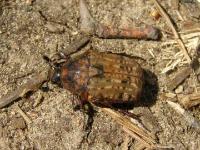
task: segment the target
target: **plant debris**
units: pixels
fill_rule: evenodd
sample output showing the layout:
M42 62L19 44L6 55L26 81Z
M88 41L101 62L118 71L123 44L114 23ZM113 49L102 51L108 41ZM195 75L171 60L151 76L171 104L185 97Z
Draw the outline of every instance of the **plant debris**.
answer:
M172 79L170 80L169 81L167 84L168 89L172 91L173 90L183 82L192 72L192 71L191 67L186 67L184 68L174 75Z
M188 109L189 108L194 107L192 106L196 106L200 104L200 93L192 93L194 94L182 95L184 94L178 95L178 99L179 103L181 103L184 107Z
M0 108L2 108L8 105L13 102L19 98L21 98L26 94L31 91L33 92L34 91L38 90L38 89L41 85L43 83L46 81L47 81L47 73L45 72L41 72L43 73L38 74L34 77L33 77L26 83L16 90L12 92L5 95L6 96L1 97L0 102Z
M80 0L80 4L81 26L81 31L85 32L83 33L94 34L101 38L122 38L133 39L131 38L140 39L145 39L158 40L160 37L160 31L156 28L152 26L148 26L144 28L123 28L125 29L119 28L106 26L99 23L93 18L88 10L88 9L84 0Z

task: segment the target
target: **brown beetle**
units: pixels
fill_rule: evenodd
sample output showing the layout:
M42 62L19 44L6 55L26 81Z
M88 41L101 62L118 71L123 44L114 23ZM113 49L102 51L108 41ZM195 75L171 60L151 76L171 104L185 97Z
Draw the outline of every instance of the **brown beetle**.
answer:
M131 103L132 104L139 100L142 91L143 81L143 70L140 66L134 59L127 56L121 56L123 55L102 52L98 52L93 50L89 50L84 53L76 59L68 59L58 67L54 71L53 75L51 76L51 80L55 83L59 83L65 88L71 92L79 97L79 101L80 107L87 102L92 103L98 106L104 106L108 107L114 104L127 104Z

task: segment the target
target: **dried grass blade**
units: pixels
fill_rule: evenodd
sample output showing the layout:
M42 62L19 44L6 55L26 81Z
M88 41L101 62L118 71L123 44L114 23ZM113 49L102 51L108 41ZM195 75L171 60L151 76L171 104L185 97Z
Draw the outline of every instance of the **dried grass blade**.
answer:
M100 108L101 111L111 116L118 124L122 125L126 132L127 132L133 137L140 141L149 147L153 147L157 143L155 138L151 133L146 130L143 130L145 129L139 127L132 122L126 117L125 117L119 113L118 113L111 109L107 108Z
M161 13L161 14L165 19L167 23L170 27L177 41L180 46L185 58L187 59L188 63L191 63L191 59L185 46L179 34L176 30L169 16L157 0L152 0L155 4L157 8L158 8Z

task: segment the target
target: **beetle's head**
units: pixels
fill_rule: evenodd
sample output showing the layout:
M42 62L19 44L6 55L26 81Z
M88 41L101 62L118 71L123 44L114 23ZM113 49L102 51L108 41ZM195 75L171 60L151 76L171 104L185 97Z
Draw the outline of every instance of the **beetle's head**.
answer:
M55 67L50 69L49 78L52 83L57 84L60 86L61 86L61 71L60 67Z
M47 61L50 66L50 67L48 74L48 78L50 82L51 80L51 82L60 86L62 86L61 83L61 68L62 64L67 60L65 59L59 59L55 57L58 55L55 55L53 59L51 59L47 56L43 56L43 58Z

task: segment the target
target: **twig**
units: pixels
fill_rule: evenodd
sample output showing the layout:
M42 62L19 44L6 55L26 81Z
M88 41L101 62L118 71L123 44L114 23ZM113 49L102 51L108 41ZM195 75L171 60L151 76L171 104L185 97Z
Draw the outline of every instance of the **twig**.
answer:
M31 91L36 91L40 87L43 82L47 81L48 76L46 71L43 72L33 77L29 80L23 85L18 89L13 92L7 94L0 99L0 108L2 108L8 105L19 98L21 98L27 93Z
M182 58L177 58L179 59L175 59L175 61L170 60L168 64L166 66L161 72L161 74L167 73L168 72L172 70L181 62Z
M188 123L189 126L195 128L199 133L200 129L200 121L198 119L194 118L192 114L188 111L184 110L180 105L176 103L171 101L167 101L167 102L169 105L170 106L178 113L182 115L184 120Z
M141 143L143 144L143 146L148 148L152 147L151 144L147 143L144 139L141 138L136 134L130 130L125 127L123 127L123 130L127 133L132 137L137 140Z
M164 18L165 18L167 23L170 27L175 37L175 38L180 46L183 53L189 64L191 63L191 59L183 42L180 36L176 30L169 16L163 8L159 3L157 0L152 0L155 4L161 13Z
M146 147L143 143L139 141L135 141L134 144L134 145L133 149L136 150L146 150L151 149L152 150L152 148L146 148Z
M131 138L129 134L126 133L124 136L124 142L122 144L122 148L120 149L125 150L129 150L129 145L132 138Z
M185 68L181 70L175 75L174 76L171 80L169 80L168 84L167 82L167 87L169 90L173 90L185 80L192 72L192 71L191 67L185 67Z
M86 4L85 0L80 0L80 13L81 31L83 31L85 33L98 36L100 38L125 38L134 39L132 38L139 39L145 39L158 40L160 36L160 31L156 28L152 26L148 26L143 28L123 28L111 27L103 25L98 22L93 18L88 9Z
M80 49L87 44L90 40L90 36L86 35L84 35L80 37L75 40L71 43L63 50L59 52L62 56L63 53L66 57L67 56L71 54L74 53L78 50Z
M122 125L126 132L132 136L133 137L140 141L148 147L154 147L156 144L156 139L153 138L155 138L150 132L139 127L132 122L130 120L119 113L118 113L111 109L107 108L100 108L101 111L111 116L118 124Z
M35 100L34 99L33 107L37 107L42 101L44 97L43 98L43 93L40 92L42 91L39 91L37 96Z
M185 29L184 31L180 31L179 34L188 34L198 32L200 32L200 27L195 28L197 27L195 27L191 29ZM199 23L199 25L200 25L200 24Z
M16 107L16 111L23 117L27 124L28 124L32 123L31 119L23 112L21 108L17 105Z

